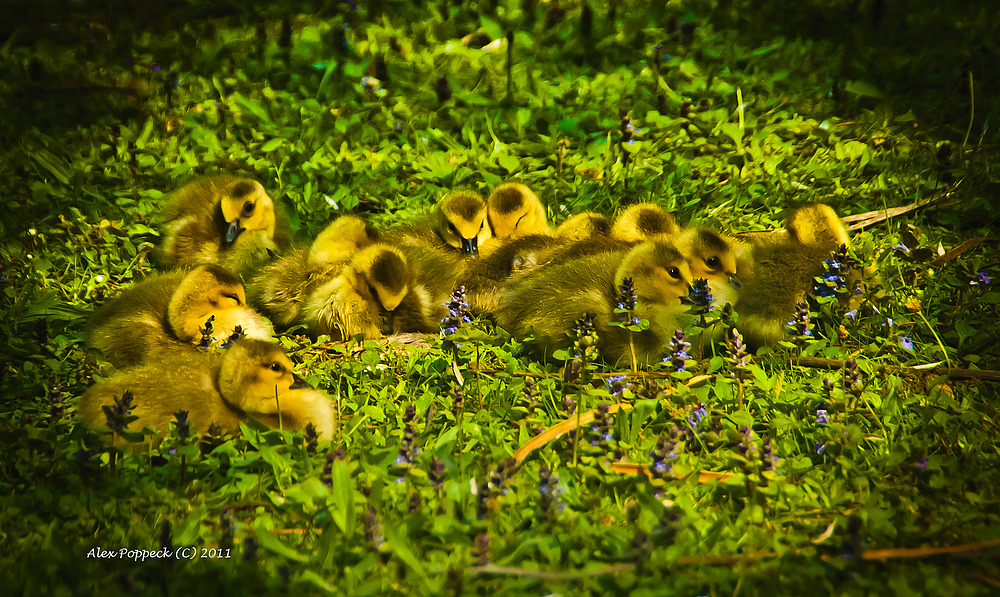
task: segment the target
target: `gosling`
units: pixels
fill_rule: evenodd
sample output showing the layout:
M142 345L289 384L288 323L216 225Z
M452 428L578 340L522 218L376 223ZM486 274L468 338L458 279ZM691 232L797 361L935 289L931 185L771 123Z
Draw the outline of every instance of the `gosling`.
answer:
M159 258L165 268L183 267L205 263L217 263L239 274L249 274L289 243L290 231L281 211L258 181L228 175L219 175L198 179L180 188L171 195L163 211L165 237Z
M224 351L176 354L157 362L152 362L92 386L78 401L79 418L91 428L104 429L108 419L103 407L110 407L127 392L132 393L132 415L139 418L127 426L129 431L136 432L148 427L155 430L147 445L158 445L168 432L177 412L188 411L187 421L195 431L205 432L213 422L225 433L234 435L240 433L240 424L251 416L274 428L300 430L313 423L321 439L332 439L336 428L336 417L332 402L320 392L311 388L293 373L293 364L278 345L259 340L241 339Z
M544 355L551 355L553 350L570 347L569 333L576 321L591 313L598 336L598 350L611 365L631 362L634 349L636 364L659 360L686 309L679 299L688 293L692 279L687 259L671 244L647 241L626 252L607 252L586 256L538 269L512 280L502 291L496 317L497 323L518 339L533 337L533 346ZM632 333L610 323L621 320L624 315L615 313L621 287L627 278L631 279L637 298L632 316L650 321L648 329Z
M205 347L224 342L239 329L250 338L269 339L273 332L270 322L257 312L247 306L244 285L237 276L217 265L204 265L189 271L177 271L156 275L133 286L97 310L90 319L86 333L87 344L97 349L117 368L133 367L178 352L193 352L204 339L209 340Z

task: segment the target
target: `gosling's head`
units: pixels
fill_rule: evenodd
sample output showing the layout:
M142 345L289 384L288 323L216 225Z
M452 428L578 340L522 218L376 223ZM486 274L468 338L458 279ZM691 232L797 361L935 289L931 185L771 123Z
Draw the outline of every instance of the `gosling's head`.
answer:
M548 225L544 208L536 194L528 187L519 183L505 183L496 188L487 200L488 216L493 235L496 239L502 239L542 232L548 229Z
M467 191L454 191L445 196L436 206L434 214L434 229L446 244L459 249L467 256L478 256L480 247L493 237L488 221L486 203L478 193Z
M239 178L226 183L219 191L221 195L220 207L222 215L221 230L225 246L232 245L244 231L263 231L268 238L273 238L276 222L274 203L261 184L255 180Z
M611 222L606 216L593 212L583 212L570 217L558 226L555 233L557 237L571 241L575 241L608 236L611 229Z
M194 269L185 276L172 294L168 306L168 321L175 335L182 341L191 342L197 341L201 336L199 329L209 317L215 315L218 320L228 311L246 306L246 291L241 279L234 274L217 265L204 265Z
M786 225L790 238L797 242L807 246L833 249L842 245L850 246L850 239L844 225L833 209L823 204L814 204L796 210L789 219Z
M313 265L322 265L347 260L358 251L376 242L379 235L371 224L355 216L342 216L330 223L317 237L311 245L309 256L309 262Z
M611 229L611 235L613 239L629 242L642 242L650 240L668 242L679 230L673 216L655 204L647 203L641 203L630 206L618 216Z
M714 299L722 305L735 302L739 282L737 276L737 265L736 242L727 236L711 230L694 228L682 231L678 236L675 244L687 260L693 279L703 278L708 281L713 291Z
M381 330L384 335L391 335L394 331L395 323L394 319L396 310L413 286L413 275L403 254L393 247L382 244L375 244L357 253L351 261L351 269L354 277L351 281L357 294L361 297L379 313L381 321Z
M678 311L683 310L680 298L687 295L692 281L691 271L686 259L673 245L659 242L647 241L635 247L625 256L616 272L615 279L616 288L621 286L625 278L631 278L639 301L648 305L676 307Z
M279 404L282 396L292 390L309 387L304 381L293 373L293 364L279 345L264 341L244 338L233 343L225 352L222 358L217 380L218 390L229 404L249 413L272 414L278 412Z

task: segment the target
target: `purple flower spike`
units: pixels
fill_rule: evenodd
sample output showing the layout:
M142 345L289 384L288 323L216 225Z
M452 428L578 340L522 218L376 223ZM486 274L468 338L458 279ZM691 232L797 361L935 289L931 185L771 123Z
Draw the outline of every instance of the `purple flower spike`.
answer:
M908 350L912 350L913 346L912 339L908 337L900 337L899 340L900 344L904 349Z

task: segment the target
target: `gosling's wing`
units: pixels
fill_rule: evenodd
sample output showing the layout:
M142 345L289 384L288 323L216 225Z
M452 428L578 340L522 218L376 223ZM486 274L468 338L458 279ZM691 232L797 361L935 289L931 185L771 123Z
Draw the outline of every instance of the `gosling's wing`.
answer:
M613 285L615 270L621 258L621 254L606 253L584 257L556 265L542 267L511 280L502 290L496 316L497 322L518 339L533 335L538 346L551 350L569 345L568 334L577 320L589 313L594 315L598 326L607 324L613 312L615 299Z

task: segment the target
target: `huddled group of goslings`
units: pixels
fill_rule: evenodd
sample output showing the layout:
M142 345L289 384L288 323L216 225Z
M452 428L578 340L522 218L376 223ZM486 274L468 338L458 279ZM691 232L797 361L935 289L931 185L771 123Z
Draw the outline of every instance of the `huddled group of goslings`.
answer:
M271 321L281 329L303 324L311 335L346 340L361 334L370 339L407 332L437 332L455 287L464 286L472 313L490 318L543 357L570 344L569 332L577 320L592 315L601 355L610 364L659 360L673 334L696 318L682 301L698 278L706 279L716 307L731 304L739 314L739 327L751 347L780 340L786 324L834 249L849 242L846 229L830 207L818 204L798 209L789 220L784 234L744 243L718 230L679 227L672 215L651 202L628 206L613 221L593 211L574 215L552 229L539 197L522 183L503 183L487 197L466 190L447 193L424 219L378 231L357 216L343 216L330 223L309 246L291 247L287 220L258 181L219 175L192 182L172 194L164 210L166 222L161 264L178 269L142 281L97 311L88 330L88 341L116 366L139 368L89 390L80 408L94 425L100 424L100 406L123 389L131 389L139 403L140 424L152 423L165 432L168 412L204 398L215 406L194 411L197 426L227 422L232 432L247 413L271 422L279 407L291 427L311 421L327 436L334 419L325 396L294 384L286 355L265 340L272 335ZM621 288L628 278L636 292L635 317L649 321L647 329L632 333L616 325ZM199 349L226 342L233 334L246 336L220 355ZM174 399L189 387L204 393L197 398Z

